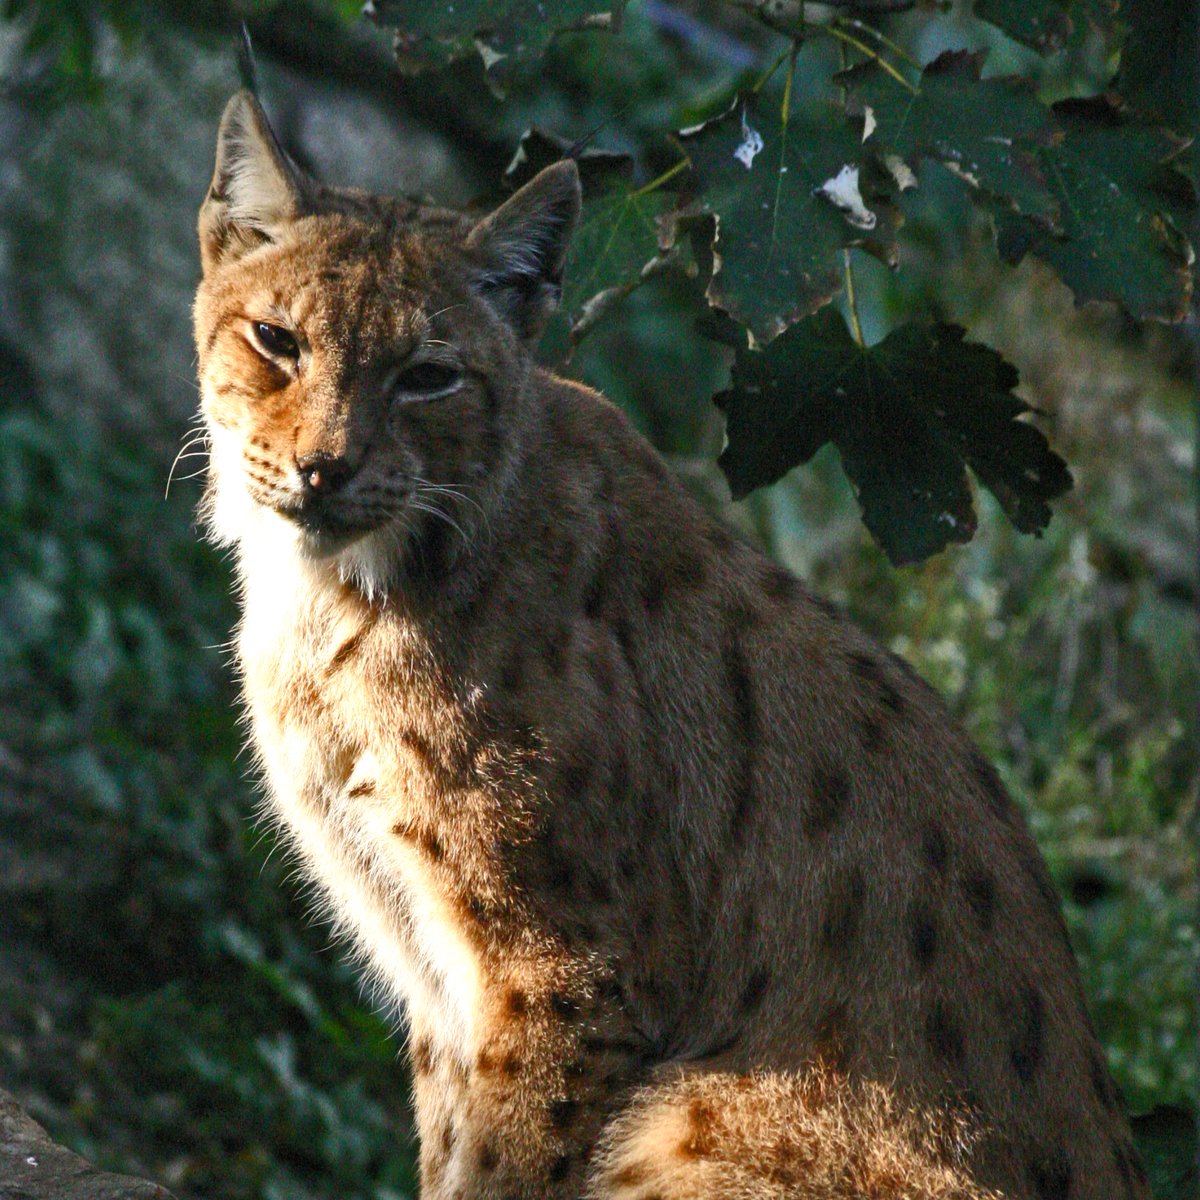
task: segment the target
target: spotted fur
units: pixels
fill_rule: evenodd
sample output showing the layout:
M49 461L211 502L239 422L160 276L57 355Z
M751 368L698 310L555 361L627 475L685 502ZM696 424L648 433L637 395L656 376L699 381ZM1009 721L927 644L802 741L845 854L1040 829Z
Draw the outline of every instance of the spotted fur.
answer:
M589 1197L627 1200L1006 1197L1021 1200L1096 1200L1147 1195L1115 1090L1093 1037L1052 887L1018 811L931 691L826 603L715 525L618 411L598 395L535 368L529 349L553 303L580 197L573 164L553 166L484 221L316 185L285 158L254 100L242 93L227 108L200 226L204 273L195 308L202 401L212 451L205 513L213 538L234 547L242 607L237 649L254 744L273 809L330 910L383 990L405 1011L427 1197Z

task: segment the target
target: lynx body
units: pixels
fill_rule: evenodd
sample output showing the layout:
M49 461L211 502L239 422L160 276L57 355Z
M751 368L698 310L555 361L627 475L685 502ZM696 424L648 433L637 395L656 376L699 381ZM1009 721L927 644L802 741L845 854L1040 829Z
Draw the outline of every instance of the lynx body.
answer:
M406 1011L426 1197L596 1197L636 1200L1006 1196L1023 1200L1104 1200L1147 1195L1115 1089L1091 1030L1053 887L1027 830L994 774L912 670L703 513L618 411L598 395L535 368L528 349L552 305L580 198L573 164L553 166L484 221L314 184L281 153L256 102L242 92L227 107L200 228L204 273L195 308L203 405L212 445L207 517L214 537L235 547L243 607L238 651L256 748L278 818L366 965Z

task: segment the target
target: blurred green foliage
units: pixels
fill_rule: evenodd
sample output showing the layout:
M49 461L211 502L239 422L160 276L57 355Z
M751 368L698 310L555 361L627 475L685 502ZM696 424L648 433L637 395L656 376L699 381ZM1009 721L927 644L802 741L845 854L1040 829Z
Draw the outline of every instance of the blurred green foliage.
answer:
M163 430L116 430L82 398L67 421L42 392L31 346L0 346L0 783L40 807L3 834L32 859L62 823L63 871L0 909L0 944L48 957L72 1001L51 1019L42 1000L0 985L0 1084L16 1088L55 1135L105 1165L156 1177L185 1195L383 1200L414 1194L412 1141L398 1041L297 893L286 848L254 817L255 795L236 722L236 688L223 650L234 619L227 564L198 540L191 513L200 489L184 459L167 500L164 463L146 448ZM893 570L864 534L831 446L807 468L734 507L713 467L723 428L708 399L729 381L729 354L689 328L701 284L685 278L657 278L596 326L565 367L620 403L706 503L837 602L932 681L990 756L1025 809L1060 887L1094 1017L1114 1071L1133 1110L1170 1103L1195 1112L1196 716L1200 677L1191 626L1196 591L1191 500L1195 382L1180 344L1103 313L1076 314L1064 292L1035 269L1000 267L971 210L931 165L920 195L904 198L906 277L860 263L862 319L872 341L917 297L942 319L963 322L1014 361L1080 481L1039 541L1014 534L985 495L977 540L914 569ZM593 35L565 35L497 107L473 62L423 86L412 106L444 110L478 134L472 152L497 184L507 154L530 123L579 139L600 126L599 145L635 155L638 178L649 179L676 160L656 131L688 123L743 83L737 50L763 36L749 23L715 45L658 27L634 7L618 55ZM160 10L158 36L185 38L230 13L219 5ZM1064 90L1099 67L1085 44L1036 69ZM52 36L24 51L41 81L74 77ZM38 14L104 36L103 9L39 4ZM128 55L138 55L150 11L129 6ZM962 44L952 15L931 35L930 52ZM83 90L107 105L120 85L120 56L112 75ZM255 3L250 12L269 42L282 9ZM543 348L557 362L569 345L561 323ZM1021 48L997 40L999 62L1029 64ZM44 1026L52 1019L62 1036L47 1053ZM79 102L49 83L57 104ZM1178 1148L1177 1122L1162 1136Z

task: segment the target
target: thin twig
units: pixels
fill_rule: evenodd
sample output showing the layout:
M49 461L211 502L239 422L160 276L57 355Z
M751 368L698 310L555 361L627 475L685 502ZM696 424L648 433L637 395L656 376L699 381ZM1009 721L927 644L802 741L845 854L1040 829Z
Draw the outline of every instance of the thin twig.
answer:
M851 262L851 251L846 247L843 251L844 275L853 339L860 348L865 348L865 343L858 309L854 278Z
M885 47L915 68L921 70L921 63L896 42L873 27L853 17L840 17L835 20L834 24L840 27L850 27L862 33L872 37L881 45Z
M874 62L913 95L919 94L919 89L905 78L895 66L885 59L875 50L837 25L810 23L808 27L811 31L824 34L856 49L869 60Z
M655 191L677 175L691 166L691 159L686 157L649 182L630 194L630 199L635 199Z
M775 59L767 70L752 87L752 93L756 94L760 93L792 51L792 47L790 46L783 50L779 56Z

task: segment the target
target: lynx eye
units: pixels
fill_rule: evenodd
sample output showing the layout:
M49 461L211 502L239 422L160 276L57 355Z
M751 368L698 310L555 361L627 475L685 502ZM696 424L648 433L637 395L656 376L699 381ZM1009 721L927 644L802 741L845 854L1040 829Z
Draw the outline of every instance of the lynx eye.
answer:
M408 396L421 398L433 396L450 390L461 380L461 372L452 366L434 362L424 362L409 367L400 374L393 385L393 393L398 397Z
M296 360L299 356L299 348L295 337L287 330L279 326L259 321L252 326L255 337L262 349L274 357Z

